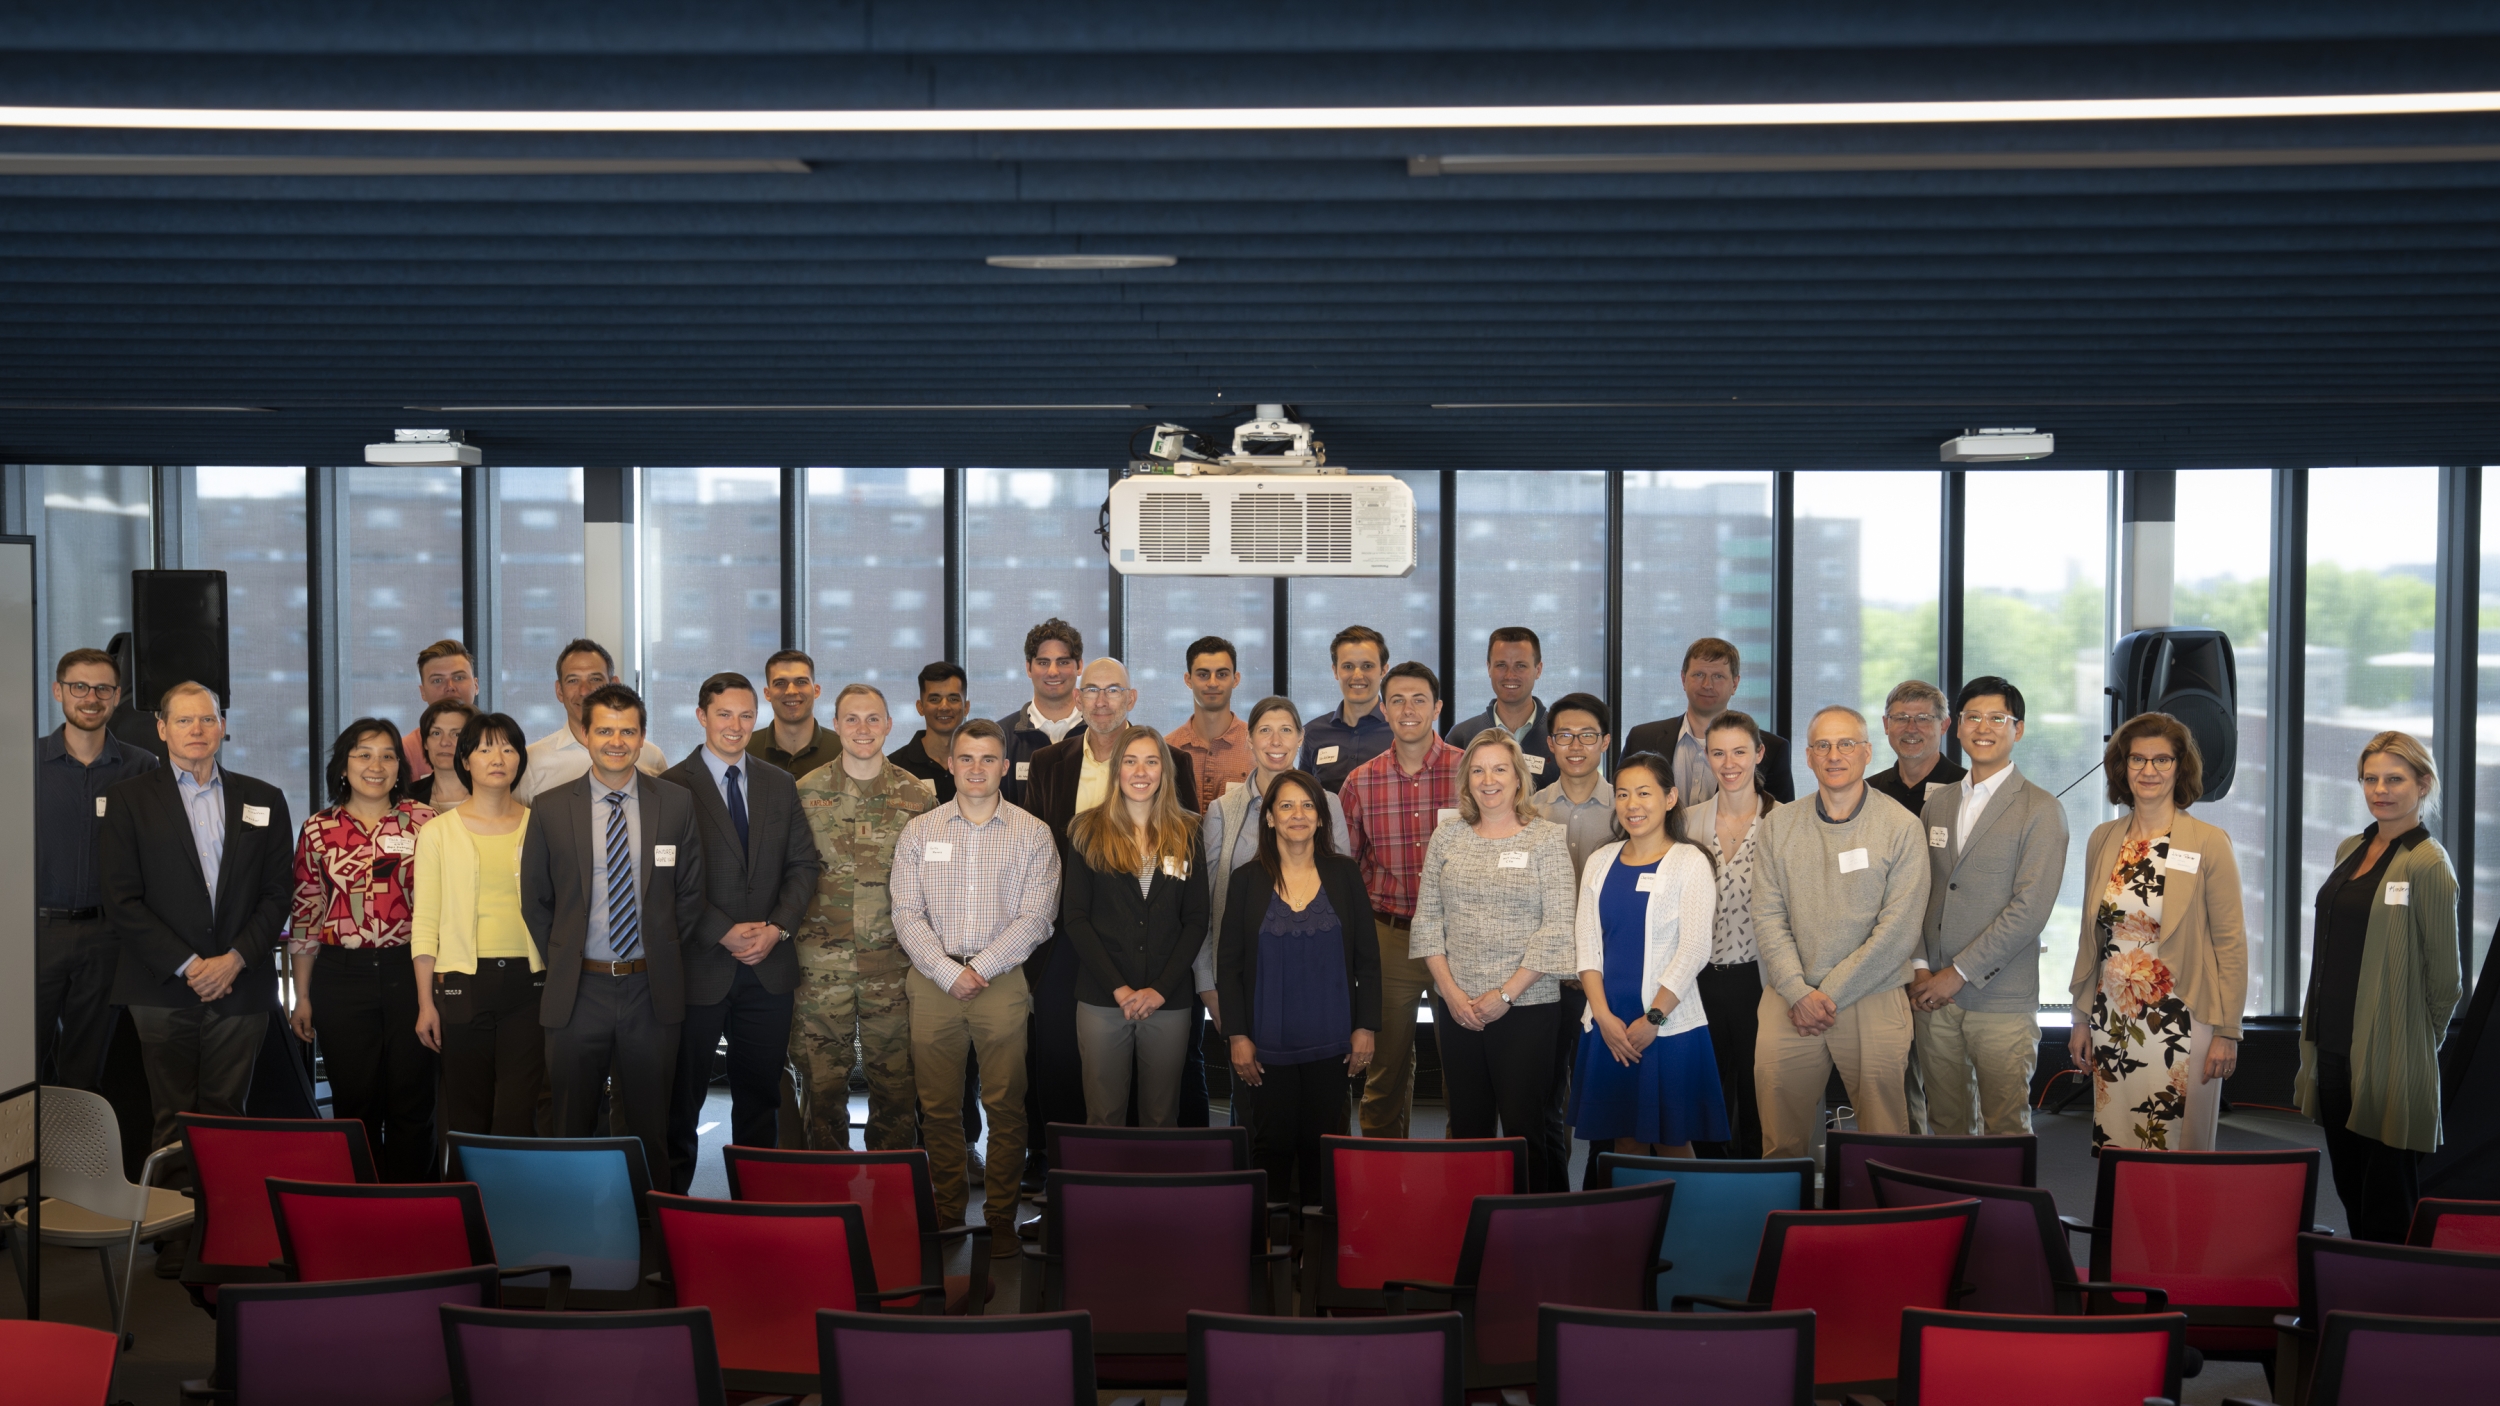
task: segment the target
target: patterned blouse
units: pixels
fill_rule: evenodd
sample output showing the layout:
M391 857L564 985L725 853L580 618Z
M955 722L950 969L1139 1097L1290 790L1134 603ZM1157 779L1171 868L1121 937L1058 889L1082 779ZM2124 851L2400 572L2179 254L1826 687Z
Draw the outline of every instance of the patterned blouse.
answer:
M295 891L288 951L296 956L327 945L356 949L406 946L412 933L416 832L437 813L416 801L404 801L382 816L370 832L341 806L327 807L306 818L294 861Z
M1697 827L1688 813L1687 831L1697 831L1698 843L1708 848L1716 860L1717 896L1710 963L1715 966L1758 961L1759 954L1751 906L1755 857L1761 820L1771 806L1766 798L1733 857L1723 854L1714 820L1704 807L1715 807L1715 800L1691 808L1702 815Z

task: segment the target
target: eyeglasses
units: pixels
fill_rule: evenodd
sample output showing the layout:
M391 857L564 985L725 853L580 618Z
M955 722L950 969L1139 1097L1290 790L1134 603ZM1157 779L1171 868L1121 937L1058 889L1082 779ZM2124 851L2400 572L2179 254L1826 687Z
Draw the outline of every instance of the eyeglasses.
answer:
M1101 685L1097 686L1082 686L1074 691L1081 700L1089 703L1107 698L1116 698L1129 692L1127 688L1117 685Z
M2167 772L2173 770L2178 758L2172 755L2146 756L2131 755L2126 758L2128 768L2134 771Z
M66 681L59 685L67 696L74 699L85 700L91 697L109 700L118 695L120 688L118 684L93 684L75 681Z
M1884 720L1888 723L1898 726L1931 725L1941 720L1940 715L1930 712L1917 713L1891 713L1885 715Z
M1868 743L1858 739L1845 738L1810 741L1805 748L1811 754L1826 754L1835 753L1846 756L1869 747Z
M1570 745L1593 746L1602 741L1605 734L1596 728L1576 731L1557 731L1549 734L1550 741L1559 745Z
M1967 711L1960 715L1963 722L1975 726L1984 725L1993 728L2003 728L2020 720L2005 712L1991 712Z

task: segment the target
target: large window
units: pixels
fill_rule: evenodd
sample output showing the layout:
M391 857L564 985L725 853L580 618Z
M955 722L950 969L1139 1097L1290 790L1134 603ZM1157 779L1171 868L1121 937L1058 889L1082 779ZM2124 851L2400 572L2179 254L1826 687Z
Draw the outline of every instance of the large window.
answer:
M298 467L203 467L189 477L191 501L184 506L197 528L189 567L226 571L228 578L229 651L232 692L222 764L282 788L298 822L327 797L313 797L308 678L308 613L305 470Z
M2266 823L2271 795L2269 770L2270 720L2268 715L2271 499L2274 476L2270 470L2181 471L2176 477L2176 553L2173 620L2178 627L2221 629L2233 645L2238 685L2238 738L2234 779L2225 797L2199 802L2194 813L2228 832L2242 877L2242 899L2248 946L2247 1014L2274 1011L2275 952L2268 904Z
M76 647L102 648L131 625L130 571L153 565L150 470L135 466L31 466L29 529L38 538L41 561L39 640L43 677L48 681L59 656ZM62 716L47 687L40 696L41 715L45 729L61 726ZM136 700L142 710L153 710L153 700Z
M1895 685L1914 678L1945 687L1939 675L1938 608L1941 473L1801 472L1795 478L1797 502L1793 664L1795 724L1801 731L1814 710L1835 702L1859 707L1880 740L1883 699ZM1892 763L1886 753L1876 768Z
M1615 735L1624 737L1634 725L1686 711L1679 670L1685 649L1695 639L1713 636L1735 643L1747 666L1731 705L1769 725L1773 596L1771 474L1634 471L1625 473L1623 648L1624 696Z
M944 468L870 469L820 467L807 470L808 636L803 645L815 661L818 680L827 687L819 709L827 714L842 684L864 681L878 685L904 725L920 667L944 657Z
M2026 775L2062 798L2071 842L2059 901L2042 939L2040 997L2050 1007L2066 1005L2083 910L2090 898L2084 851L2091 829L2111 815L2104 791L2090 780L2065 788L2098 767L2103 747L2110 476L2096 471L1997 470L1969 472L1966 499L1963 679L1993 674L2007 678L2025 694L2028 720L2014 760Z
M1489 707L1492 694L1485 653L1492 629L1523 625L1538 632L1545 667L1536 692L1546 703L1576 691L1604 696L1606 689L1606 474L1601 471L1471 471L1458 474L1457 613L1456 668L1444 721L1476 715Z
M1362 624L1377 630L1388 640L1391 663L1418 659L1439 673L1440 490L1438 473L1409 471L1396 474L1414 493L1416 518L1416 563L1413 572L1404 578L1294 577L1289 582L1289 619L1292 636L1289 686L1306 720L1340 704L1329 657L1329 641L1347 625ZM1445 702L1443 726L1468 713L1452 711L1452 705L1469 695L1464 692Z
M2314 896L2334 866L2336 844L2372 823L2355 777L2361 750L2370 737L2383 730L2406 731L2428 745L2432 736L2431 683L2438 529L2438 473L2433 468L2335 469L2310 470L2301 864L2297 913L2283 915L2299 936L2303 990L2309 967ZM2301 992L2285 992L2284 1010L2298 1010Z
M580 468L496 468L497 514L496 676L487 694L492 707L519 720L532 738L549 735L565 725L554 691L559 649L585 631L583 480ZM624 642L606 642L613 651Z
M391 718L405 732L414 729L425 705L417 692L416 655L433 641L463 636L462 510L459 468L351 468L341 471L346 486L344 591L339 614L339 636L344 647L341 724L365 715Z
M1126 661L1139 694L1134 719L1169 732L1190 717L1194 704L1185 677L1184 651L1195 640L1211 635L1229 640L1238 652L1239 681L1235 695L1234 713L1245 716L1249 707L1271 690L1273 683L1274 579L1266 577L1175 577L1144 575L1126 578Z
M974 717L1000 717L1031 700L1021 651L1027 630L1048 618L1065 619L1082 634L1088 659L1115 651L1109 635L1109 564L1096 528L1108 493L1108 474L1099 470L1013 470L976 468L965 470L966 612L966 665Z
M759 683L765 659L781 646L779 468L646 468L641 471L643 693L652 713L650 737L672 761L699 746L703 738L693 710L701 681L715 673L734 670Z
M2500 662L2500 482L2489 467L2482 469L2478 621L2478 683L2474 765L2469 775L2442 777L2439 789L2442 806L2471 805L2475 811L2475 839L2470 878L2473 898L2471 930L2460 933L2469 985L2479 979L2496 920L2500 918L2500 672L2490 666Z

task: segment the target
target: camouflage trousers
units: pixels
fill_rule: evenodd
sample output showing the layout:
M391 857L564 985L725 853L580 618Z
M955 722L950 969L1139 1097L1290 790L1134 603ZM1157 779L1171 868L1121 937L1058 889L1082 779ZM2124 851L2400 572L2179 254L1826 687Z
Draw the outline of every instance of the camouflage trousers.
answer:
M902 972L870 974L806 968L796 992L791 1045L807 1149L839 1150L851 1147L848 1101L855 1035L869 1086L868 1151L904 1150L917 1142L917 1096L910 1046L909 1006Z

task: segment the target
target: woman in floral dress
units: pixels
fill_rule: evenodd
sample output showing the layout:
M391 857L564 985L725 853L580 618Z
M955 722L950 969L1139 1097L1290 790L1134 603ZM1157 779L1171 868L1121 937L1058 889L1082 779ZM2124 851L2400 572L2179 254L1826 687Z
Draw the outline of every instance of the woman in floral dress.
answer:
M2227 834L2185 812L2201 794L2201 759L2188 729L2168 714L2143 714L2115 732L2104 755L2108 799L2132 813L2095 828L2087 844L2088 874L2099 881L2084 919L2074 977L2070 1056L2094 1077L2094 1145L2181 1151L2212 1149L2223 1081L2234 1071L2246 990L2246 950L2239 874Z

